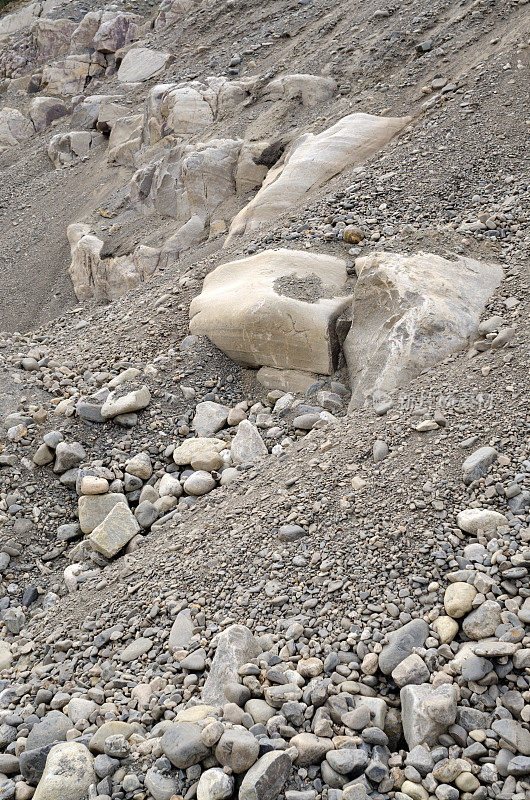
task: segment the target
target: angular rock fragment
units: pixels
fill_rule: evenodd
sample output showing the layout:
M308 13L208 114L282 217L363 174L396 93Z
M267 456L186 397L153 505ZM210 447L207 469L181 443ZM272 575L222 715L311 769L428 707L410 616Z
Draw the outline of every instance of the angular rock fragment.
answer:
M445 684L435 688L427 684L406 686L400 691L403 730L404 736L410 750L418 745L428 745L432 747L438 743L439 736L444 733L455 722L457 711L457 686Z
M116 503L105 518L90 534L88 539L93 549L108 558L114 557L136 534L140 530L140 526L126 503Z
M238 681L238 670L240 666L261 653L261 648L249 629L243 625L232 625L218 635L217 648L210 670L203 688L202 695L203 702L212 705L224 705L226 701L224 690L227 684Z

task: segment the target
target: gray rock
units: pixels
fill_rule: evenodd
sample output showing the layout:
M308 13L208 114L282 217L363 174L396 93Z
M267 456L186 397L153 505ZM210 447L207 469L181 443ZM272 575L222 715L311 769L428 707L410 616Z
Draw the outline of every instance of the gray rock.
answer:
M363 773L367 766L370 759L368 753L363 750L355 748L345 748L341 749L328 751L326 755L326 759L332 769L341 775L354 775L355 777Z
M410 684L414 684L418 685L429 681L430 673L428 668L422 658L418 655L413 653L402 661L392 672L392 677L396 684L400 687Z
M429 634L429 626L423 619L414 619L399 629L389 634L389 640L388 644L384 646L379 656L379 667L385 675L390 675L397 666L413 652L414 648L423 646L426 639Z
M405 759L405 764L412 766L419 772L422 777L425 777L428 773L432 771L434 764L434 760L429 749L422 745L417 745L410 750Z
M153 648L153 642L151 639L144 637L140 637L131 643L119 654L118 658L123 662L127 663L136 660Z
M231 451L231 457L234 464L242 464L253 463L257 461L268 453L267 448L259 432L255 426L247 420L244 420L239 423L236 434L232 442Z
M514 719L501 719L492 722L492 728L508 746L519 752L524 756L530 756L530 732Z
M313 734L304 732L296 735L290 740L290 745L296 748L298 754L295 760L295 764L301 767L320 764L326 756L327 752L334 749L331 739L317 736Z
M25 780L32 785L36 786L41 779L45 766L47 757L49 752L54 745L54 742L43 747L32 749L27 749L20 754L19 763L20 761L20 772Z
M496 461L498 454L496 448L485 446L478 449L466 458L462 465L463 478L464 484L469 485L474 481L480 479L487 471L490 465Z
M380 461L384 460L388 456L389 450L388 446L386 442L382 440L375 440L374 444L372 449L374 462L378 463Z
M156 507L149 500L145 500L139 504L134 513L137 522L142 529L146 530L158 519L158 512Z
M426 683L418 686L410 685L403 687L400 692L403 730L405 739L410 749L422 744L433 746L437 744L439 738L455 721L457 713L457 689L454 685L444 684L435 689Z
M201 496L211 491L216 486L216 482L210 473L203 470L197 470L184 481L184 491L188 494L194 496Z
M291 769L291 760L285 752L274 751L265 754L252 766L243 778L239 791L239 800L276 800L289 776Z
M150 401L151 397L148 387L144 385L140 388L127 392L122 387L110 393L101 408L101 415L106 420L120 415L129 414L146 408Z
M487 600L465 617L462 626L464 632L469 639L476 640L480 640L494 635L496 628L501 624L501 607L496 601Z
M205 401L197 404L191 427L199 437L211 437L225 426L230 409L227 407L212 401Z
M60 474L77 467L86 457L86 453L83 447L77 442L65 442L63 441L58 443L55 452L55 457L54 472Z
M203 760L210 753L209 748L204 745L201 738L201 728L193 723L187 722L180 722L172 725L163 735L161 741L161 749L174 766L180 769L187 769Z
M66 732L73 727L72 723L66 715L60 711L56 710L50 710L42 720L34 725L28 735L26 743L26 750L32 750L66 740Z
M95 527L87 538L92 548L107 558L113 558L138 532L140 528L138 522L126 503L118 502L112 508L100 524ZM100 495L104 497L109 495Z
M87 421L95 423L102 423L106 421L101 414L101 409L102 403L92 399L86 398L82 398L76 402L76 413L78 417Z
M254 764L258 757L260 748L258 740L249 732L242 728L233 728L225 731L221 737L215 749L215 756L221 765L230 767L234 773L239 774L247 771Z
M202 695L203 703L222 706L225 702L225 687L230 683L238 680L238 669L245 663L258 656L261 652L261 648L251 631L244 625L231 625L219 635L216 652L207 678L203 688Z
M185 649L188 645L193 634L194 627L189 609L183 609L176 617L171 629L168 641L168 646L170 650L181 649Z
M300 526L291 524L282 525L279 529L278 534L279 540L285 542L293 542L304 537L308 533Z
M147 771L145 778L145 787L153 798L153 800L170 800L173 796L178 794L180 787L178 780L174 776L165 774L153 767Z

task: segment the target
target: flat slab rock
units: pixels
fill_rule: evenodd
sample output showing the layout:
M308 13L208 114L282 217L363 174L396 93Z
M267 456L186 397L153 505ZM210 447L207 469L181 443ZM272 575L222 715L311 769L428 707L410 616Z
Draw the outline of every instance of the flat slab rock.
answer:
M410 117L395 118L381 117L363 113L355 113L344 117L335 124L319 134L307 133L296 138L285 156L278 165L270 169L261 189L245 208L233 219L227 244L233 236L251 232L262 225L277 219L280 215L293 209L313 191L347 168L356 165L372 155L383 146L410 121Z

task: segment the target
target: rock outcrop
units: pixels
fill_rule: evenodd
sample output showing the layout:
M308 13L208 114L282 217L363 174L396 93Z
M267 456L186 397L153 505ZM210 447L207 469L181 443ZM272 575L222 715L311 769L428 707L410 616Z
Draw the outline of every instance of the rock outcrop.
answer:
M316 135L311 133L303 134L294 141L281 163L270 170L262 187L255 197L235 218L231 226L229 239L234 236L250 232L295 207L313 191L348 167L352 167L369 157L382 147L410 121L410 117L386 118L360 113L345 116L331 127Z
M159 260L159 251L142 245L138 246L131 255L113 258L100 258L104 242L92 233L89 225L76 223L69 226L67 232L71 250L71 261L69 272L76 296L79 300L98 299L114 299L130 289L136 287L154 274Z

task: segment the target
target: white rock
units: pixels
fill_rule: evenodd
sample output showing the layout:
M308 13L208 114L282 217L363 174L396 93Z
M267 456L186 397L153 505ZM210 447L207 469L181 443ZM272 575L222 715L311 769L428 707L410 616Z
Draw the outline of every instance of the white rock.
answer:
M170 53L155 51L145 48L134 47L127 52L122 61L117 74L119 82L141 82L154 77L165 69L171 58Z
M175 448L173 455L173 459L177 465L184 466L189 465L194 457L204 452L216 451L219 452L227 447L226 442L219 439L207 437L198 437L185 440L182 444Z
M192 301L190 308L190 332L205 335L230 358L243 365L258 367L264 365L279 368L331 374L338 351L334 328L335 320L351 301L351 297L343 293L346 276L346 262L334 257L292 250L281 249L265 251L256 255L223 264L206 277L201 294Z
M470 508L459 512L457 516L457 523L461 530L470 534L475 534L478 530L487 531L495 530L501 526L508 525L508 519L502 514L493 510L477 508Z
M261 225L277 219L281 214L291 211L311 193L347 167L352 167L369 157L384 145L410 121L411 117L397 118L376 117L368 114L356 113L343 118L330 128L317 135L310 133L302 135L295 140L280 163L269 171L261 189L253 199L235 218L231 226L227 244L233 236L253 231Z
M389 392L404 385L425 368L437 364L451 353L462 348L475 330L487 299L501 280L503 270L498 266L460 257L450 261L434 254L419 252L411 256L381 251L356 260L355 266L358 277L353 295L353 323L343 345L352 387L352 407L362 405L367 397L377 392Z
M97 782L93 764L93 757L87 747L81 744L73 742L65 742L53 746L49 752L46 761L45 768L32 800L84 800L88 795L89 787Z

